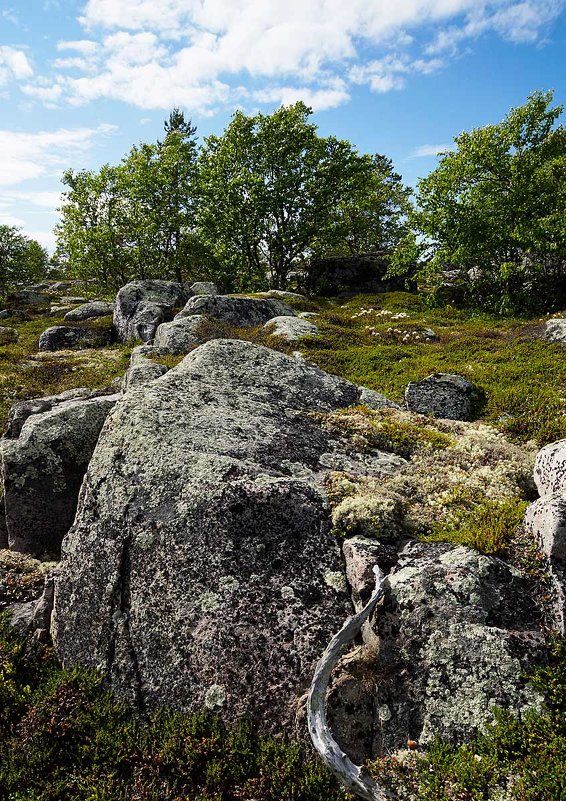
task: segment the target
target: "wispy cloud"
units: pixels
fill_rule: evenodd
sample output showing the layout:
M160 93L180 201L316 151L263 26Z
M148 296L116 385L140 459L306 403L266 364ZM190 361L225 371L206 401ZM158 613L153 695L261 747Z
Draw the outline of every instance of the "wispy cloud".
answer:
M37 133L24 133L11 130L0 130L0 186L15 186L31 179L39 178L50 172L61 170L69 164L71 159L79 155L84 155L99 137L107 135L115 130L114 126L104 124L94 128L61 129L53 131L41 131Z
M440 144L436 145L432 144L423 144L411 152L409 158L433 157L439 155L440 153L454 150L454 146L447 144Z

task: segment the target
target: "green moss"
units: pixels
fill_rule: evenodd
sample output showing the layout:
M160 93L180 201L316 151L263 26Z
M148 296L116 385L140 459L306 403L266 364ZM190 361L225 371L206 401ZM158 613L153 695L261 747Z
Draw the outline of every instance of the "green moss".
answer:
M428 425L423 418L421 425L402 418L402 414L390 409L372 410L364 406L354 406L328 414L318 414L312 415L320 421L325 429L346 438L355 450L377 449L396 453L405 457L412 455L415 451L423 448L440 449L447 448L454 444L454 438L435 428L432 424Z
M200 801L344 801L348 798L318 761L306 756L298 744L281 738L258 737L247 722L227 728L213 714L183 714L162 710L151 715L143 722L133 717L132 713L107 690L104 678L94 671L80 668L64 671L57 665L51 651L18 635L0 618L0 797L16 801L133 801Z
M478 502L472 502L468 499L454 497L454 511L451 516L451 522L434 525L431 532L421 537L422 540L430 542L445 541L455 544L468 546L488 555L503 555L511 542L515 539L522 524L527 503L521 499L511 498L500 500L492 500L483 498ZM448 500L445 505L451 505Z
M456 745L437 740L426 753L410 754L406 752L374 762L370 767L373 776L396 792L400 800L417 799L423 801L566 801L566 642L557 638L550 646L551 660L547 667L537 669L531 679L536 689L545 695L546 700L541 709L529 711L519 718L507 711L498 711L496 721L468 745Z

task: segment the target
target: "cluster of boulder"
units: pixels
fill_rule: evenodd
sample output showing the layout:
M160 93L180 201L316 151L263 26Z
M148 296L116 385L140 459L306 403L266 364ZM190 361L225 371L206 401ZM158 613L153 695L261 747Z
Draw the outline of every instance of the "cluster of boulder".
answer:
M305 332L312 322L296 314L283 297L239 298L219 295L214 286L190 288L164 282L136 282L120 289L113 312L114 334L122 341L139 340L123 385L96 394L85 389L15 405L0 448L4 512L0 526L0 546L37 555L62 556L37 607L30 607L30 626L46 636L48 628L63 665L82 663L106 671L115 692L143 712L163 706L184 710L213 709L228 721L247 716L265 730L304 733L304 702L316 662L342 621L370 597L376 563L389 576L386 596L353 655L339 665L329 697L329 715L340 743L358 760L403 747L410 738L426 745L437 733L452 738L468 737L489 720L494 704L520 712L541 701L523 677L525 665L545 660L543 614L534 601L528 578L499 559L443 543L419 543L399 536L383 541L354 535L341 542L333 535L325 480L333 470L378 479L403 469L405 458L372 447L356 454L347 438L323 428L319 415L361 403L375 409L394 405L381 394L326 373L298 358L238 339L217 338L198 346L198 325L211 318L233 327L263 325L276 332ZM566 560L566 443L541 450L534 475L542 497L528 510L527 521L550 560L555 583L558 624L564 629L563 571ZM440 374L408 387L408 409L461 420L470 418L474 387L462 378ZM150 359L158 351L181 353L192 351L172 370Z

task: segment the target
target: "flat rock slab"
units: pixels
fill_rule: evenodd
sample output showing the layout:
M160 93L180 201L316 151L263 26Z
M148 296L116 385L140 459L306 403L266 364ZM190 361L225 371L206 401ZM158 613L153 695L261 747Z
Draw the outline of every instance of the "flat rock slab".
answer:
M215 296L220 294L218 287L215 283L211 282L195 282L190 286L189 291L189 295L202 295Z
M114 326L118 340L124 342L131 340L136 340L147 343L153 341L157 327L163 322L171 320L175 310L181 308L189 296L190 292L185 285L179 283L157 280L141 280L131 282L120 289L116 298L113 321Z
M54 405L50 411L29 415L23 424L17 438L0 440L1 473L4 493L5 517L9 546L12 550L39 555L58 552L63 538L74 519L80 487L103 424L118 395L69 400Z
M247 327L263 325L269 320L278 316L296 316L295 311L278 299L245 298L228 296L204 297L192 297L182 311L178 314L177 318L187 317L193 315L200 315L220 320L225 323L237 327Z
M67 312L64 318L66 321L77 322L113 315L114 308L114 304L101 301L96 301L83 304L78 307Z
M103 347L111 343L112 337L112 333L110 328L106 329L86 328L69 326L54 326L45 330L41 335L39 339L39 351L56 351L70 349L81 350L93 348Z
M268 321L264 327L267 332L273 335L281 337L288 342L294 342L306 336L316 336L320 333L318 328L314 323L310 322L306 319L296 316L277 316Z
M63 543L63 557L56 580L52 633L57 653L65 665L82 662L108 671L114 691L141 709L163 706L186 710L215 709L228 722L246 716L270 731L292 731L297 702L308 687L314 666L330 638L351 611L339 544L329 533L329 510L322 487L324 455L340 446L308 413L337 409L359 401L360 388L285 355L243 341L215 340L199 347L165 375L124 395L108 418L88 469L74 526Z
M420 381L409 383L406 390L405 397L406 404L408 409L419 414L428 415L438 418L466 421L471 420L475 391L474 385L462 376L440 373L431 375Z
M33 306L48 305L51 301L51 297L35 290L29 289L17 291L11 294L6 298L9 304L21 305L25 306L28 305Z

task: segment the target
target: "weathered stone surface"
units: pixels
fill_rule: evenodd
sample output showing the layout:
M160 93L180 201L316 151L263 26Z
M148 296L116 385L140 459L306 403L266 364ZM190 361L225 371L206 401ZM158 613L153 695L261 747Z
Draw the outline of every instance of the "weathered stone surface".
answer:
M219 294L219 290L216 284L212 282L196 282L190 286L189 292L191 296L202 295L211 296L215 296Z
M165 704L180 709L214 708L228 721L246 715L274 732L292 726L295 703L308 687L314 665L332 634L351 611L339 545L329 534L329 514L321 483L326 471L322 458L342 446L306 412L331 410L359 402L359 387L282 354L243 341L215 340L202 345L163 377L124 395L107 421L88 469L75 522L63 545L63 559L57 574L52 632L58 654L66 665L81 661L107 670L116 692L144 709Z
M276 298L284 300L287 298L292 299L307 300L306 296L302 294L294 292L282 290L273 289L265 293L268 297Z
M17 330L9 327L0 326L0 346L16 343L19 338L19 334Z
M11 407L9 414L7 427L4 433L4 438L11 439L17 439L25 422L30 416L46 412L61 404L71 400L86 399L94 398L109 394L106 390L91 390L84 387L68 390L57 395L49 396L45 396L33 399L18 402Z
M154 341L155 346L165 350L170 353L177 354L187 353L193 348L201 342L198 335L198 331L206 317L199 315L194 315L189 317L177 318L170 322L162 323L157 329Z
M114 304L101 301L95 301L84 304L66 313L64 319L73 322L78 322L90 319L108 316L112 315L114 310Z
M462 376L442 373L438 373L416 382L410 382L407 387L405 395L406 404L409 410L425 415L429 414L437 418L441 418L466 421L471 419L475 390L473 384Z
M562 318L554 318L549 320L544 324L543 335L544 339L551 342L566 342L566 319Z
M398 409L402 408L398 404L390 400L385 396L378 392L365 387L360 386L360 398L359 400L360 404L366 406L371 409L376 410L388 407Z
M187 299L188 292L185 286L178 283L156 280L143 280L129 283L120 289L117 295L114 313L114 326L119 341L125 342L133 339L148 342L153 340L157 327L163 322L172 318L175 310L183 306Z
M63 317L67 312L72 311L75 307L72 305L55 305L50 307L49 312L49 316L56 317Z
M0 439L0 456L9 547L14 550L36 554L55 553L59 550L62 539L73 522L80 486L104 421L119 396L115 395L82 400L71 400L56 404L50 411L31 415L25 420L17 439Z
M124 377L123 384L123 391L126 392L139 386L144 385L164 375L168 370L167 366L159 364L143 357L137 357L131 365Z
M534 535L541 549L549 558L566 562L566 491L559 491L551 495L542 497L529 506L525 515L525 525Z
M262 325L273 318L279 316L296 316L294 311L288 306L279 300L272 298L265 299L257 298L244 298L228 296L220 296L212 297L198 296L190 299L182 311L177 315L177 319L194 315L201 315L218 319L227 324L238 327Z
M375 588L375 575L373 571L374 566L379 565L384 572L388 572L397 561L397 548L389 544L382 543L377 540L361 536L356 536L345 540L342 546L346 564L346 576L351 589L354 603L358 612L368 601Z
M77 280L64 280L62 281L58 281L53 283L48 286L49 291L54 294L58 294L70 291L74 287L80 286L81 281Z
M319 334L319 330L316 325L303 318L296 316L277 316L267 322L264 327L267 332L273 335L281 337L288 342L294 342L305 336L315 336Z
M44 294L35 290L29 289L24 289L10 294L7 298L8 304L25 305L48 305L51 300L50 296Z
M101 347L110 344L112 337L110 329L101 329L64 326L54 326L45 330L41 335L39 341L39 351L54 351L70 349L77 349L81 350L85 349Z
M364 672L377 689L373 697L374 716L372 754L389 753L405 745L409 738L426 746L437 735L457 741L467 740L492 719L493 706L501 706L518 713L540 702L540 698L523 677L524 670L545 659L544 640L540 625L540 615L533 602L529 586L519 573L498 559L482 555L463 546L412 542L404 549L397 566L389 576L389 589L382 608L377 610L373 633L379 638L379 654L374 651L375 639L369 639L369 651L357 661L357 673ZM347 732L350 724L342 712L334 724ZM364 712L354 708L349 711L354 718ZM356 663L347 665L350 672L356 672Z
M556 441L542 448L538 453L536 457L534 471L534 479L540 496L551 495L561 490L566 490L566 439Z
M72 305L76 306L78 304L85 304L93 302L87 298L82 296L63 296L60 298L61 304L68 305Z
M0 319L9 319L11 318L23 320L29 320L30 318L29 314L25 311L18 309L5 309L0 312Z

